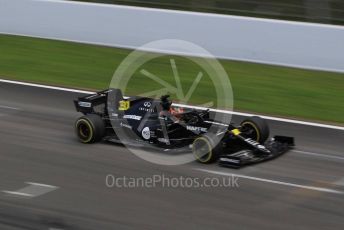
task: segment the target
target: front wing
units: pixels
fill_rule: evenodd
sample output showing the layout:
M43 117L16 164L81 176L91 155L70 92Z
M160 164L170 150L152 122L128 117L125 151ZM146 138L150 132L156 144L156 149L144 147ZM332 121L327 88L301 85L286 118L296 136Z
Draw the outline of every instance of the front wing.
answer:
M266 142L264 146L266 149L270 150L270 153L263 152L258 149L250 150L252 149L245 149L234 153L221 155L218 162L220 166L228 167L233 168L239 168L247 165L254 164L270 160L280 156L285 153L289 150L294 147L294 138L290 137L282 136L275 136L275 137Z

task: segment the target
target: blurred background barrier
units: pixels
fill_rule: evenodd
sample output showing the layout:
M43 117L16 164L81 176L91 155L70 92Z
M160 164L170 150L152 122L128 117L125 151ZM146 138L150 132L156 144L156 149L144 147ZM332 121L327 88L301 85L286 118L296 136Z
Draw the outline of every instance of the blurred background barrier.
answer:
M324 23L331 24L344 25L344 0L78 0L85 2L92 2L112 4L116 4L138 6L167 9L181 10L214 13L266 18L300 21Z
M218 58L248 61L304 68L344 72L344 27L330 25L283 21L224 15L164 10L113 5L51 0L0 0L0 33L7 34L14 34L57 39L128 48L135 48L152 41L160 39L182 39L201 46ZM173 53L174 49L170 47L160 51Z

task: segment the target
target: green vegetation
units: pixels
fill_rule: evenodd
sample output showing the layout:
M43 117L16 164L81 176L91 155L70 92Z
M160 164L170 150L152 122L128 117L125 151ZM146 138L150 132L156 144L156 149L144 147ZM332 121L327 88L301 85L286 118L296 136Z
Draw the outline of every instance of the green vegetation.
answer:
M344 74L336 73L306 70L243 62L222 60L221 63L230 77L234 94L234 107L236 111L247 111L265 114L293 117L339 123L344 123ZM117 67L130 52L129 50L42 39L4 35L0 35L0 76L4 78L32 82L69 87L97 90L107 88ZM170 62L171 57L176 61L184 91L188 90L200 70L199 66L183 57L165 56L152 60L144 65L144 69L175 85ZM211 89L212 84L209 77L205 74L191 99L191 103L198 104L214 99L214 93ZM159 86L137 71L134 73L135 81L130 81L128 90L131 95L138 93L143 90L152 90Z
M78 1L91 2L126 5L170 9L191 11L202 12L206 12L244 16L290 20L344 25L344 2L341 0L281 0L278 1L274 0L75 0Z

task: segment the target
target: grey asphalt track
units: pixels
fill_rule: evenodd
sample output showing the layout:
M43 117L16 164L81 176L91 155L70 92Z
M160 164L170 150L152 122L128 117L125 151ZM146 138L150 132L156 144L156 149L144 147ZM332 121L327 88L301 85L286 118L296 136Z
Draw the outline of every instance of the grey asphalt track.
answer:
M292 151L273 161L237 170L221 168L216 165L202 165L195 162L180 166L163 166L150 163L138 158L124 147L107 143L85 145L77 142L72 125L79 114L75 112L72 101L79 94L75 93L4 83L0 84L0 229L175 229L344 229L344 138L343 131L273 121L269 121L273 134L290 135L296 137L297 151ZM169 188L160 186L153 188L108 188L104 180L109 173L117 177L150 177L163 174L167 177L220 178L224 176L198 170L200 169L244 175L251 178L238 178L238 187ZM38 197L26 197L19 195L11 195L2 191L16 191L26 186L25 182L33 182L56 186L59 188ZM301 186L310 186L329 189L323 192ZM235 117L236 122L243 118Z

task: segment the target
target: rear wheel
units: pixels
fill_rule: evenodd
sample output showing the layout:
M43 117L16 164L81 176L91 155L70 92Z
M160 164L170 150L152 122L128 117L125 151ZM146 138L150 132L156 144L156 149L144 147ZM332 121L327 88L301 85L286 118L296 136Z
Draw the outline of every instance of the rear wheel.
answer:
M214 162L218 157L220 153L221 147L221 143L217 143L209 137L205 135L195 139L192 146L192 151L195 158L198 162L206 164Z
M255 116L245 120L240 124L241 128L240 130L243 136L247 138L250 138L260 143L264 143L267 139L269 136L269 128L265 120L259 117Z
M101 117L95 114L88 114L77 119L75 123L75 130L77 135L79 139L82 143L93 143L98 141L102 139L105 133L105 127L104 122Z

